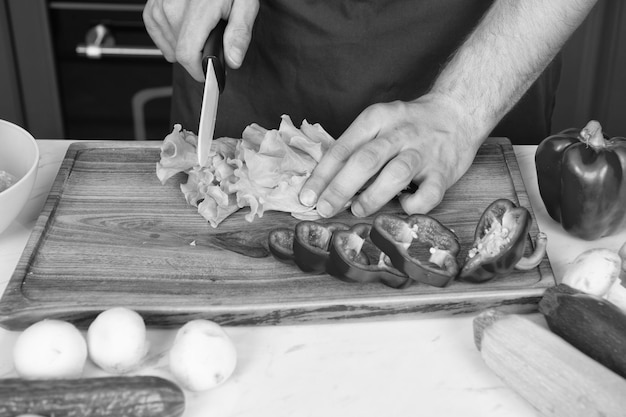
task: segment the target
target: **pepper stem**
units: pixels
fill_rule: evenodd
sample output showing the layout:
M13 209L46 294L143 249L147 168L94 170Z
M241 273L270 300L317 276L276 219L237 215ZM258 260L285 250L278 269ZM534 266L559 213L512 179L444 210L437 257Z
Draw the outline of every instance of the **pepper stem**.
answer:
M524 257L515 265L515 269L520 270L530 270L536 268L541 262L546 254L547 246L547 236L544 232L539 232L536 237L535 245L535 249L533 253L528 257Z
M599 122L595 120L590 120L587 124L580 132L580 137L583 142L594 149L600 149L606 146L605 140L602 132L602 128Z

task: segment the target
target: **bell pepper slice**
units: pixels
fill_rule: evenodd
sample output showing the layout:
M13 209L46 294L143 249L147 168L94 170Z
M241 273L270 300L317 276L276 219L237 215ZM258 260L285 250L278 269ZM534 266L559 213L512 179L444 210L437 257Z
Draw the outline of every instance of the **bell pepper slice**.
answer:
M386 214L379 214L374 218L371 234L372 242L388 255L394 267L408 276L415 281L437 287L446 287L458 274L459 268L456 258L460 250L460 245L457 237L454 232L446 227L434 218L423 214L416 214L403 218L398 216Z
M334 231L342 230L348 230L349 226L342 223L334 223L324 224L313 221L301 221L296 225L293 243L293 254L295 263L302 271L307 272L322 273L326 271L326 265L329 258L329 250Z
M509 275L524 256L526 241L532 221L531 215L526 208L517 206L511 201L507 199L497 199L488 206L481 216L476 228L472 247L468 252L465 262L459 274L459 279L471 282L484 282L495 278Z
M371 242L370 237L371 225L363 223L358 223L348 230L341 230L335 232L330 249L330 257L327 266L327 273L345 282L362 283L381 283L395 289L402 289L408 287L413 282L410 278L395 268L387 256Z
M295 233L293 229L285 228L277 228L270 231L268 235L268 247L271 254L280 262L293 265L295 262L294 258L293 245Z

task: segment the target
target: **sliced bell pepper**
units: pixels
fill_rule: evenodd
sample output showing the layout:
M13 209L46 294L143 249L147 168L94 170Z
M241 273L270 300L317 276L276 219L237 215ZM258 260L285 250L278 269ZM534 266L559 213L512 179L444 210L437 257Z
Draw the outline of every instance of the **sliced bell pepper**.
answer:
M582 130L568 129L545 139L538 145L535 156L538 184L541 197L550 216L562 225L563 229L574 236L587 240L595 240L620 230L626 222L626 147L626 138L622 137L607 138L602 132L602 127L598 122L592 120Z
M538 266L545 254L545 235L540 235L537 244L537 249L530 258L524 258L525 247L532 220L530 213L526 208L517 206L511 201L507 199L497 199L488 206L481 216L476 228L472 247L468 252L465 262L459 274L459 279L471 282L484 282L495 278L509 275L518 264L522 265L524 270ZM528 261L532 258L532 262Z
M388 255L392 263L398 270L407 275L413 280L437 287L446 287L458 274L459 268L456 258L460 250L458 238L453 231L449 229L432 217L422 214L416 214L403 218L395 215L381 214L374 218L371 234L372 242Z
M278 228L270 231L268 238L268 245L270 253L279 261L288 264L295 264L294 258L293 245L295 233L293 229L285 228Z
M387 256L370 241L371 224L360 223L347 230L340 230L335 232L330 249L330 256L326 271L331 275L346 282L369 283L380 282L392 288L401 289L408 287L412 282L411 278L394 268Z
M313 221L300 221L295 228L295 233L293 241L293 254L295 263L302 271L307 272L322 273L326 271L326 266L329 256L329 250L334 231L349 229L349 226L342 223L334 223L324 224Z

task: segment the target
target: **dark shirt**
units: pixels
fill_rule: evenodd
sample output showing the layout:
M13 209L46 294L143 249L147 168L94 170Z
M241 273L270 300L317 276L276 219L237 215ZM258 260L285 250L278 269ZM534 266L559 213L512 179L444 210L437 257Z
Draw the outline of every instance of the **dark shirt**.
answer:
M226 86L219 103L215 136L239 137L247 125L255 122L268 129L277 128L282 114L289 114L297 126L304 118L312 123L320 123L333 137L338 137L362 110L373 103L415 99L429 90L438 73L490 6L493 1L465 0L262 0L251 43L241 69L227 71ZM548 135L560 69L560 59L557 58L493 132L491 136L506 136L516 143L537 143ZM177 64L174 71L174 87L172 123L181 123L186 129L197 132L203 85L194 80Z

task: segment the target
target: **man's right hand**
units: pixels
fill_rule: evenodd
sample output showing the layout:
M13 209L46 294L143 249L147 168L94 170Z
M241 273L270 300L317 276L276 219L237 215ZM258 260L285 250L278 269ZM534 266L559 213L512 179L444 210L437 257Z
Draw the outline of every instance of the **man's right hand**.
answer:
M210 33L221 19L228 21L224 34L224 54L227 65L234 69L239 68L242 63L251 39L253 25L259 10L259 0L219 0L215 1L199 0L147 0L143 13L143 18L146 29L156 45L162 52L167 61L180 63L196 81L204 81L204 76L201 64L201 55L204 44Z

